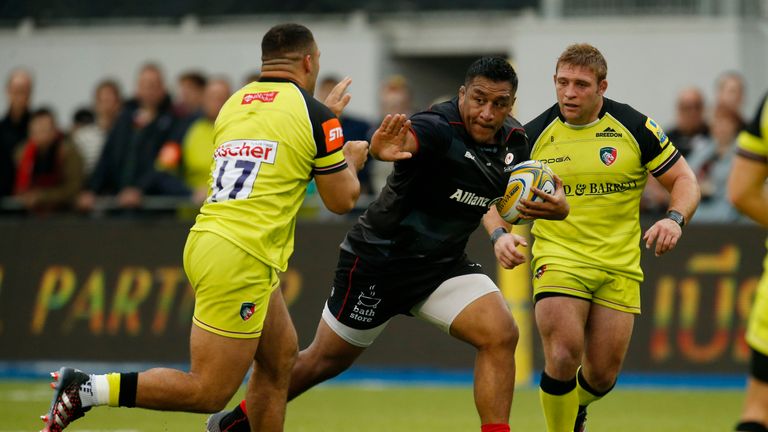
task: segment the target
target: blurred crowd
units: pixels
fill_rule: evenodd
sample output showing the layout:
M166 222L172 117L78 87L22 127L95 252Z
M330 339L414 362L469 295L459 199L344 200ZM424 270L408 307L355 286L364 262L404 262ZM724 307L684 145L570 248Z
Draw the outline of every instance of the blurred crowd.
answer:
M684 156L699 181L702 197L692 223L725 223L748 222L729 204L726 193L726 184L737 137L746 124L743 114L746 84L742 75L734 71L729 71L720 75L715 84L715 99L712 104L708 104L701 89L694 87L685 88L678 93L676 101L676 120L671 124L666 126L668 137ZM668 195L661 185L651 176L646 187L641 206L641 212L663 214L666 210L668 202Z
M171 87L158 64L148 63L139 68L133 95L127 95L115 80L105 79L95 85L90 106L81 108L74 113L69 130L62 130L55 112L45 106L32 107L30 103L34 85L33 75L23 68L12 71L6 81L8 106L0 123L0 213L20 213L42 215L66 212L85 215L124 214L158 211L176 212L181 208L195 210L206 199L213 146L213 124L220 108L235 89L226 77L209 76L197 71L188 71L179 75ZM736 138L745 123L742 113L745 91L745 81L738 72L725 72L716 81L716 99L708 104L701 89L693 87L681 90L677 96L675 121L665 125L670 139L686 158L701 184L702 202L692 222L729 223L745 221L727 202L725 187ZM380 87L378 111L381 117L391 113L413 114L417 111L407 79L399 74L385 78ZM364 207L377 195L391 169L390 163L369 160L360 177L363 192L359 206ZM346 140L369 140L379 119L366 119L344 114L341 120ZM641 206L642 213L661 214L667 209L667 192L650 176ZM311 183L301 217L328 218ZM318 81L316 96L321 101L338 82L340 77L326 76ZM240 86L258 79L258 72L245 77Z

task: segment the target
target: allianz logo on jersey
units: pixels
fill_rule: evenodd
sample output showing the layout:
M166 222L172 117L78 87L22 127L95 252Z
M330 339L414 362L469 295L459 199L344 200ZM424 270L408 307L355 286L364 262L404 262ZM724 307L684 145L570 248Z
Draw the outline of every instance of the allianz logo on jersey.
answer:
M273 141L263 140L234 140L223 143L214 151L214 159L229 158L244 159L251 160L273 164L275 159L278 143Z
M463 204L471 205L476 206L487 207L491 200L488 198L476 195L475 193L469 191L465 191L457 188L457 189L449 198Z
M614 129L610 127L607 127L604 131L600 132L598 132L594 135L597 137L603 138L610 137L622 137L622 133L618 132Z

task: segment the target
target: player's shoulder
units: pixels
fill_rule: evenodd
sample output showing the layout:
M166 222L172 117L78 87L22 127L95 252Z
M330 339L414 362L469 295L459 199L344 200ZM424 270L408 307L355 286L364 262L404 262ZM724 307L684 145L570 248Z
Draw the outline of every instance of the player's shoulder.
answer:
M454 123L462 122L461 116L459 112L456 98L431 105L428 109L417 113L412 116L412 118L422 118L434 123L441 123L447 125Z
M551 123L559 118L560 114L559 106L556 102L555 104L530 121L523 126L526 133L531 143L535 143L541 134Z
M649 118L628 104L615 101L604 97L602 111L608 114L630 131L638 130L644 126Z

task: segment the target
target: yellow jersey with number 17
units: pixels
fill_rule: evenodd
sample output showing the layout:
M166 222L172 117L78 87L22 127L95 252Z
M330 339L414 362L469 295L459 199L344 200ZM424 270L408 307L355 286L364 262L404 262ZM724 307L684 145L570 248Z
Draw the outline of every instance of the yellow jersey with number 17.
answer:
M649 171L655 176L661 175L679 159L680 155L656 122L627 105L604 98L602 108L596 121L586 125L572 125L565 122L556 104L525 126L532 148L531 158L547 163L562 180L570 209L570 215L563 221L536 220L532 229L534 238L532 267L534 271L545 264L597 268L607 272L619 274L634 280L642 281L643 275L640 266L640 241L639 204Z
M337 172L347 167L342 150L344 139L340 122L330 110L293 82L280 79L265 79L247 85L232 95L221 109L214 126L214 146L209 195L191 231L209 231L227 239L263 262L281 271L285 270L293 249L296 215L303 200L307 185L314 175L322 175Z

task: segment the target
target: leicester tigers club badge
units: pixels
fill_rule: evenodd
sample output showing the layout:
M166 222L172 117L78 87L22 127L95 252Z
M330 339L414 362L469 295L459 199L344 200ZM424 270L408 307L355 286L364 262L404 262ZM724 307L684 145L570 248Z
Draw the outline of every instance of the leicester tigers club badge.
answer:
M600 159L606 166L610 166L616 161L617 155L617 149L613 147L604 147L600 149Z
M255 304L250 302L246 302L241 305L240 314L241 318L245 321L246 321L251 318L251 317L254 313L255 309Z

